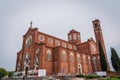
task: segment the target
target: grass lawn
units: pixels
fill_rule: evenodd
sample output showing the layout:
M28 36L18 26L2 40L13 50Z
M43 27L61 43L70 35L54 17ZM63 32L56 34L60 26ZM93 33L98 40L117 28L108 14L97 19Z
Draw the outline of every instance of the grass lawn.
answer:
M104 78L102 79L97 79L100 80L120 80L120 78Z

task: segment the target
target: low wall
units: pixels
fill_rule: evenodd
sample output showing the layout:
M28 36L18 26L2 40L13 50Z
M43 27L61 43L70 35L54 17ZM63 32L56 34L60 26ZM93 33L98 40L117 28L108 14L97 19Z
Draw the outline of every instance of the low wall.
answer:
M114 72L109 72L111 71L107 72L107 76L112 76L110 77L116 76L120 76L120 73Z
M48 76L40 77L35 77L23 78L8 78L2 80L72 80L70 79L75 78L75 75L71 75L61 76L56 75L52 76Z

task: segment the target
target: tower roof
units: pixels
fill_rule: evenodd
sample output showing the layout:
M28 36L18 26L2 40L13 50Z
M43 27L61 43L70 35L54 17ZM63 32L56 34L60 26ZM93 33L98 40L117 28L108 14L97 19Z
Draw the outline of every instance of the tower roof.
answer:
M81 33L73 29L72 30L71 29L69 33Z
M100 20L99 19L95 19L95 20L92 21L94 22L100 22Z

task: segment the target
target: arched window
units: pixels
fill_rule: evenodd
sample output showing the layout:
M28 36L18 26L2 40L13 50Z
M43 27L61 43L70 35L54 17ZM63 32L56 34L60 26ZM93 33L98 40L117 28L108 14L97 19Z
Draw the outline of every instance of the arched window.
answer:
M86 60L86 56L84 54L83 56L83 63L87 63Z
M66 61L66 52L64 51L62 51L62 60L65 61Z
M96 59L95 55L92 59L94 62Z
M74 55L71 51L70 56L70 61L73 62L74 60Z
M95 70L96 71L97 70L96 61L96 57L95 56L92 58Z
M49 50L47 50L47 59L48 61L51 60L51 51Z
M20 71L20 63L18 61L17 67L17 71Z
M23 64L25 70L25 66L26 68L27 66L30 71L30 54L27 52L24 56L23 60L25 60L23 62L24 66Z
M27 52L24 56L24 65L29 65L30 63L30 54Z
M30 35L26 40L25 42L26 48L29 48L32 42L32 36Z
M74 40L78 39L77 38L75 33L73 36Z
M39 66L39 60L37 56L34 61L34 67L36 70Z
M81 55L77 54L77 58L78 64L80 61L80 56Z
M91 64L91 59L89 55L88 56L88 63Z

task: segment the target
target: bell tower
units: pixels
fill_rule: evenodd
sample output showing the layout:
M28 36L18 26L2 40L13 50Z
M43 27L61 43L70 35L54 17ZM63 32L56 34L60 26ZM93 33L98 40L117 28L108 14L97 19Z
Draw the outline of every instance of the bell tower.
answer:
M76 44L80 44L81 43L80 32L77 31L73 29L69 31L71 32L68 33L68 41L71 43Z
M96 42L98 46L99 42L101 43L104 53L106 59L107 65L107 70L111 70L110 69L109 65L106 51L103 37L102 32L101 25L100 24L100 20L98 19L95 20L91 23L93 23L93 27L96 41Z

